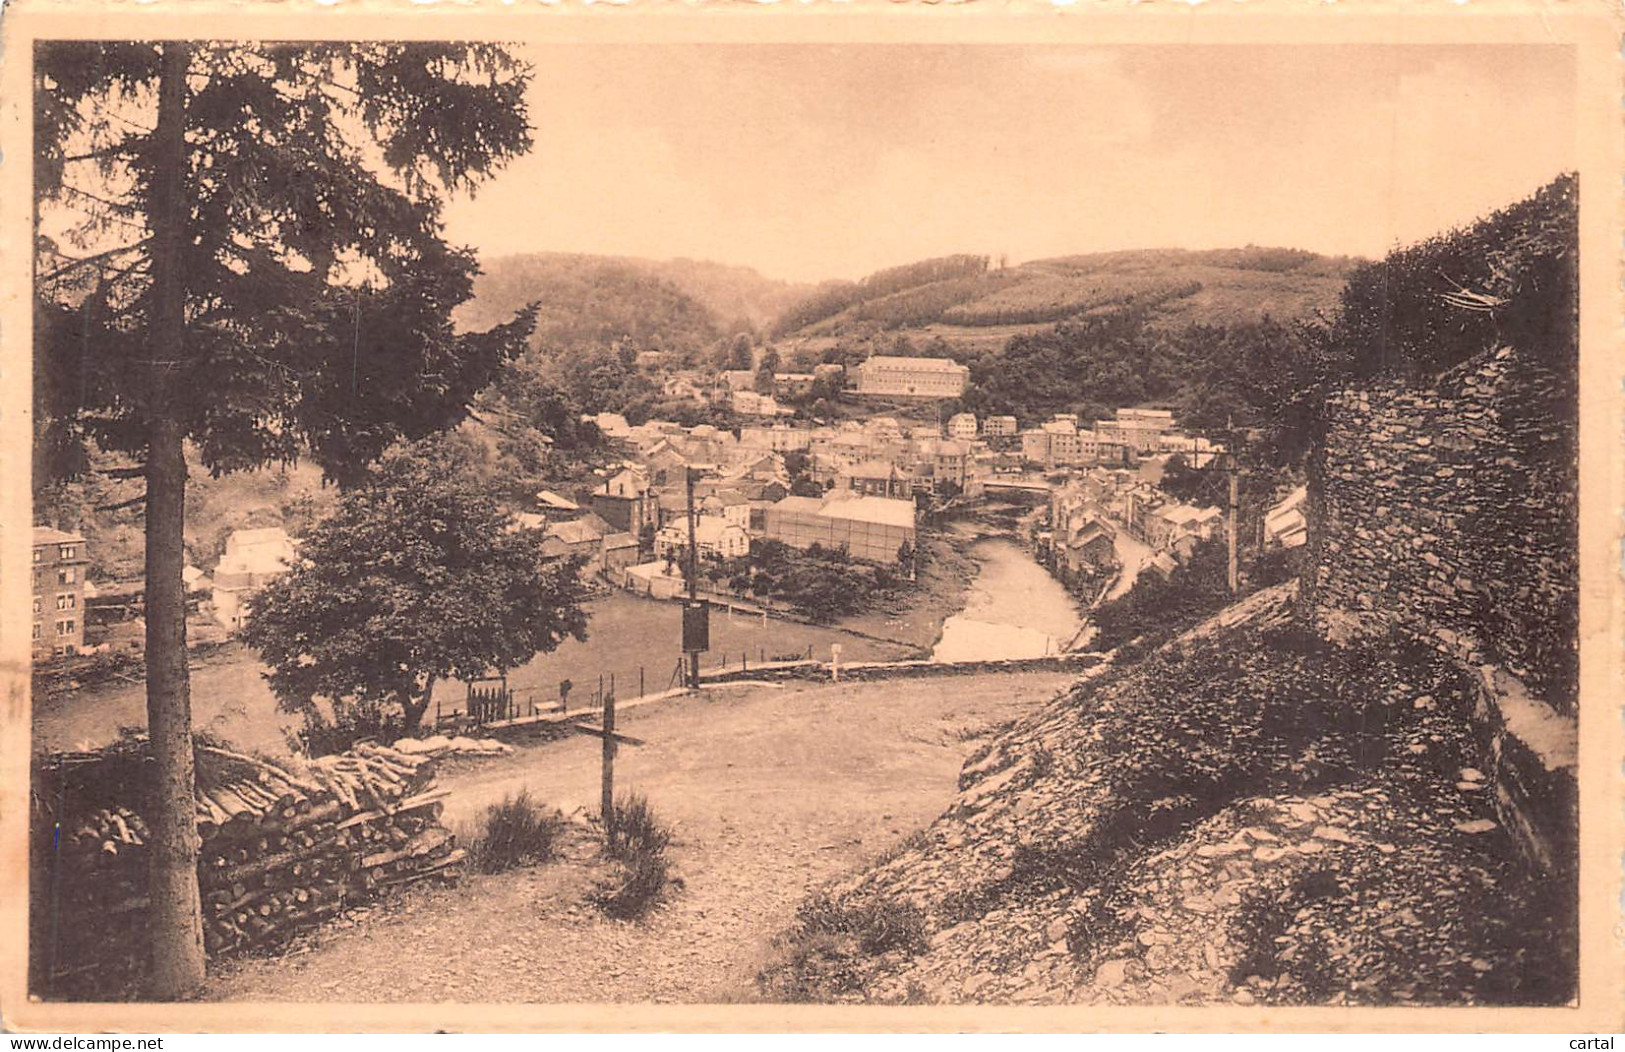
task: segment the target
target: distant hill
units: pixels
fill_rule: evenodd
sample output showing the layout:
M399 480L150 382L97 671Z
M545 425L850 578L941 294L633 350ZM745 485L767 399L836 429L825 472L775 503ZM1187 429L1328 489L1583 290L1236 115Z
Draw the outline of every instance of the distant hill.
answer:
M809 350L851 339L901 334L921 345L941 337L952 349L975 354L991 350L1019 333L1037 331L1064 319L1134 307L1148 311L1150 325L1177 329L1193 324L1225 325L1255 321L1267 315L1283 321L1332 308L1356 260L1289 249L1249 247L1224 251L1137 250L1044 259L1002 269L985 267L986 257L950 257L882 272L863 282L822 286L783 314L775 334ZM912 272L920 281L899 281Z
M659 261L607 256L536 253L484 259L473 299L458 310L455 320L466 328L483 328L506 320L529 301L542 305L534 345L556 349L609 345L625 338L638 350L660 349L689 357L742 326L764 326L805 290L801 287L765 278L750 268L682 259Z

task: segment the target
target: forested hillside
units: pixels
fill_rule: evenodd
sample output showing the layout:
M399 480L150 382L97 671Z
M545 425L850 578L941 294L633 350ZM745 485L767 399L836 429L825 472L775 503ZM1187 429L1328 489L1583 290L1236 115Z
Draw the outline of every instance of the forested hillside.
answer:
M531 301L542 305L531 346L555 351L627 343L637 350L665 350L688 359L708 349L717 339L738 330L763 327L802 291L799 287L765 278L749 268L689 260L658 261L602 256L539 253L485 259L475 285L475 297L457 314L460 325L476 328L507 316Z
M882 271L860 282L827 284L788 310L773 328L784 337L873 337L883 333L942 339L960 349L986 345L985 331L1016 326L1042 326L1067 319L1132 307L1146 312L1148 324L1170 329L1192 324L1229 324L1256 321L1267 315L1279 319L1308 316L1333 305L1354 261L1296 250L1252 247L1216 251L1148 250L1092 254L1035 261L1012 267L990 267L986 256L952 256Z

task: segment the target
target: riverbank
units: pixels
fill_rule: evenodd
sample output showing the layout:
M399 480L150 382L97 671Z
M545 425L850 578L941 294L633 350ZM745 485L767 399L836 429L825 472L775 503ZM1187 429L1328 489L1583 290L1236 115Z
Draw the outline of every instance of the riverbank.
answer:
M971 584L979 570L979 563L968 552L973 539L957 532L935 531L921 535L923 563L918 575L902 601L878 606L861 614L841 619L834 624L841 629L891 641L914 649L918 656L928 654L941 637L945 622L964 608ZM858 660L849 653L842 656L848 660Z

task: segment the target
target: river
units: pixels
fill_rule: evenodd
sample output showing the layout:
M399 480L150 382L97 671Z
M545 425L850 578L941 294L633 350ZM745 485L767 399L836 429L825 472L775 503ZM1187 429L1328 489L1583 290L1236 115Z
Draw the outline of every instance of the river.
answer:
M943 632L931 655L935 662L1041 657L1062 652L1083 625L1072 596L1019 545L1005 538L987 538L972 545L969 551L981 566L972 584L965 608L944 622Z

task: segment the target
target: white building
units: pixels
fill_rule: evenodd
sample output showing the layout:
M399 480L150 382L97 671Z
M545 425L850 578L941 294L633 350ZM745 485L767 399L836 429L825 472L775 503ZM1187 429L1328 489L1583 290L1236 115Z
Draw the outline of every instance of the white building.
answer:
M297 552L293 541L281 527L235 530L227 539L226 550L214 573L214 606L216 619L228 629L238 629L245 623L247 599L275 578L286 572L297 562Z
M813 433L811 429L780 426L747 426L740 429L739 443L743 446L781 452L786 452L807 449L812 441Z
M953 398L962 394L968 381L969 368L948 359L892 356L873 356L854 369L858 375L857 390L858 395L890 397Z
M1306 488L1301 486L1292 491L1286 498L1266 513L1263 525L1265 547L1293 548L1301 546L1307 542L1307 525L1304 512L1307 496Z
M953 415L947 423L947 433L950 438L967 441L976 439L978 432L978 421L974 413L964 412Z
M779 414L779 407L773 396L760 394L754 391L736 390L731 393L730 408L735 412L743 415L766 416L775 416Z
M838 495L830 498L786 497L765 509L765 536L805 550L815 543L825 548L845 548L853 558L879 563L894 563L903 544L917 545L916 512L914 501L871 496Z
M1157 452L1161 446L1163 434L1173 429L1174 419L1170 411L1138 409L1117 409L1114 420L1097 422L1096 429L1102 441L1119 443L1132 449L1137 453Z
M749 536L745 529L736 523L720 516L700 515L695 520L695 544L700 556L723 559L741 557L748 554L750 545ZM686 517L668 524L655 535L655 555L660 559L681 557L686 551L689 539Z

